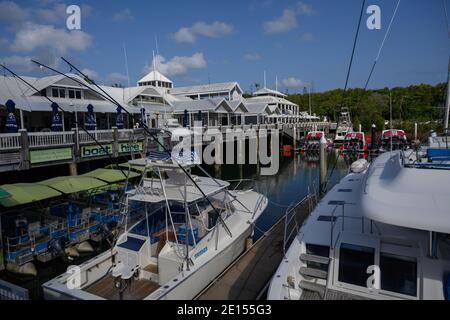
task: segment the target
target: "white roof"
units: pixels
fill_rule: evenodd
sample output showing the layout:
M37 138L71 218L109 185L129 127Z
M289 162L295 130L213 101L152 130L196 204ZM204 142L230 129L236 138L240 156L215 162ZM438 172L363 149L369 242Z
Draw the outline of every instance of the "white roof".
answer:
M293 106L297 106L297 105L283 98L279 98L272 96L256 96L258 97L253 97L245 99L245 103L258 103L277 104L283 104Z
M139 79L138 83L154 81L159 81L171 83L173 84L173 82L158 71L157 70L153 70L155 71L152 71L140 80Z
M450 170L406 168L401 164L401 151L395 151L383 154L376 159L371 166L368 175L364 193L362 193L362 208L366 217L387 224L423 230L450 234Z
M254 96L259 96L274 95L278 97L282 97L285 98L288 96L278 91L266 88L263 88L253 93Z
M179 87L170 89L170 93L174 95L187 95L202 94L206 94L218 92L227 92L231 91L235 88L237 88L239 92L243 92L237 82L227 82L225 83L218 83L202 85L197 86Z

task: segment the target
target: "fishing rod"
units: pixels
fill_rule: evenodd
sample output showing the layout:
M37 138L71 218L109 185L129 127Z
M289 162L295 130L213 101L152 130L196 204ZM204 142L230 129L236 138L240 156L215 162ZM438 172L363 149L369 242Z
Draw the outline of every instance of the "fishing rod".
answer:
M87 83L91 84L97 88L100 92L83 83L77 79L73 79L73 77L68 76L63 73L56 70L43 64L33 60L32 61L40 66L56 72L75 81L80 84L84 87L101 96L115 105L126 113L127 115L131 116L133 115L103 89L85 74L75 66L63 57L61 58L71 69L77 71L83 78ZM175 159L171 157L171 152L167 149L163 143L161 143L144 122L140 119L138 119L138 123L153 140L167 153L189 179L200 192L207 201L217 215L219 220L223 226L228 235L232 238L232 234L228 227L225 223L216 207L212 203L211 201L206 195L193 178L181 164Z

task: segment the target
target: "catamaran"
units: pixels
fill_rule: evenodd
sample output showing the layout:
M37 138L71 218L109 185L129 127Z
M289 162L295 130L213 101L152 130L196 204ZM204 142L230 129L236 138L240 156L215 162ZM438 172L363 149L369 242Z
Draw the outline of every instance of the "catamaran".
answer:
M352 165L351 172L326 194L295 236L270 284L268 298L276 300L359 299L404 299L408 300L429 299L450 299L450 172L447 166L424 166L414 160L414 152L396 151L381 154L370 166L363 158Z
M126 230L118 239L112 249L79 266L75 273L68 272L43 284L45 299L116 300L122 299L145 300L172 299L192 299L243 252L248 238L252 236L253 226L268 204L268 199L263 195L252 190L239 191L229 190L230 183L210 177L206 172L202 170L206 176L189 176L194 162L189 160L181 162L153 154L151 158L131 161L131 165L145 167L144 177L136 188L128 192L125 207L138 203L144 206L142 214L135 217L127 217Z

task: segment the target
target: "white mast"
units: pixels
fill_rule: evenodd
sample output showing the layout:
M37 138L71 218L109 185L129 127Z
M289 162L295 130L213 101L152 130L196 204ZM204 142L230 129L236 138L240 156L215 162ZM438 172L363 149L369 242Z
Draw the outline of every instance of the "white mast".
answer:
M276 91L278 91L278 78L276 75Z
M448 77L447 89L446 108L444 122L444 131L446 135L448 134L449 124L450 103L450 56L449 58Z
M264 71L264 88L268 88L266 86L266 71Z
M124 54L125 60L125 64L127 79L128 83L128 87L131 87L130 82L129 69L128 64L127 53L125 43L123 43Z

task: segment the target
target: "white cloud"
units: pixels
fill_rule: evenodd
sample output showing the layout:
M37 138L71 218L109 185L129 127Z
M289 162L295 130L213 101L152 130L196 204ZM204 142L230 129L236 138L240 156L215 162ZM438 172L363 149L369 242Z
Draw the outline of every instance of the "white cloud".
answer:
M90 79L94 80L98 80L99 78L99 76L97 72L93 70L86 68L81 70L83 74L87 75Z
M107 80L110 82L114 83L128 81L128 77L125 75L120 73L114 72L116 73L112 73L107 76Z
M37 20L41 23L47 23L63 25L65 24L67 16L66 9L67 9L67 5L61 3L57 3L53 8L44 8L33 10L34 14L39 18Z
M196 22L193 26L180 28L173 36L176 42L183 43L195 43L198 36L203 36L211 38L215 38L226 35L230 34L233 30L233 26L229 24L222 22L217 21L210 24L203 22Z
M29 18L29 10L25 8L22 8L14 2L10 1L1 1L0 4L0 21L1 21L13 24L21 23Z
M301 39L302 41L309 42L315 40L314 35L311 33L307 32L307 33L302 34Z
M287 88L298 88L308 86L308 83L305 82L299 79L297 79L293 77L288 77L290 78L284 79L282 81L282 85Z
M52 48L60 54L65 54L69 49L80 51L84 51L91 45L92 39L90 35L82 31L68 31L64 29L57 29L53 26L49 25L42 25L31 23L26 23L16 34L14 41L12 44L11 49L15 51L28 52L38 49Z
M297 3L297 13L301 15L310 15L314 14L314 11L312 5L304 3L304 2L301 1Z
M118 22L130 22L134 21L134 17L132 14L130 9L128 8L118 12L113 15L113 21Z
M158 71L167 76L180 75L186 74L189 69L200 69L205 68L207 64L204 58L203 53L196 53L191 56L176 56L171 59L167 61L163 56L159 55L156 56L155 59L150 66L148 64L143 71L147 73L153 69L153 63L155 63Z
M264 30L266 34L273 34L285 32L289 31L297 27L297 16L295 11L289 9L285 9L282 16L277 19L270 21L265 22L264 25Z
M17 72L30 72L34 70L35 70L36 66L35 64L31 62L32 57L26 56L21 56L13 55L15 56L3 57L5 58L0 58L0 62L6 65L7 67L12 69Z
M262 58L260 54L256 53L248 53L244 55L244 59L248 61L254 61L261 60Z

